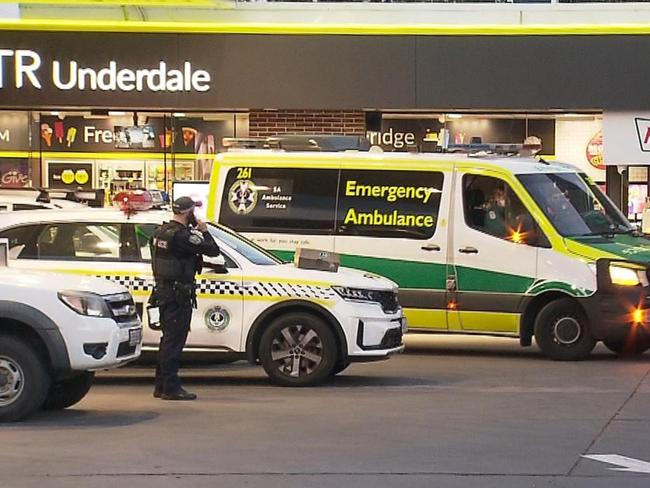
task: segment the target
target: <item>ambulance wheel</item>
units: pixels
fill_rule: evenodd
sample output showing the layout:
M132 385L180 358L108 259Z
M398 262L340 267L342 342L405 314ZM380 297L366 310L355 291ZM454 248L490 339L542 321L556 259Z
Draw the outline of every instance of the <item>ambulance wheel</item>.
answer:
M634 333L627 338L620 340L603 340L604 345L611 351L620 356L634 356L641 355L650 348L650 338L642 337Z
M48 410L61 410L73 406L83 399L89 391L92 385L95 376L95 372L84 372L72 378L57 382L52 385L43 405L43 409Z
M291 313L275 319L265 331L261 339L259 353L261 363L272 382L282 386L302 387L315 385L321 382L331 375L336 365L337 355L337 343L333 333L329 326L317 317L306 313Z
M34 347L17 337L9 335L0 335L0 421L18 421L28 416L41 407L47 394L50 384L50 379L43 360Z
M592 333L587 319L584 313L576 303L571 298L562 298L551 302L542 308L535 321L534 331L535 339L542 352L550 359L564 361L575 361L587 358L595 346L597 342Z

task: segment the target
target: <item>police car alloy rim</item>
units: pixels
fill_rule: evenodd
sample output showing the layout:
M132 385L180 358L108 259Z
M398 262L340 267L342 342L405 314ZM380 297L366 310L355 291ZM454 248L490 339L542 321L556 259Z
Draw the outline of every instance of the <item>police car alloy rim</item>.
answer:
M279 334L274 338L271 349L271 358L278 363L278 368L282 373L291 377L303 377L312 374L318 367L323 360L324 348L321 338L314 329L300 325L294 325L282 328Z
M5 407L11 404L18 399L24 388L24 374L19 364L10 358L4 356L0 356L0 407Z
M582 329L580 323L575 317L565 316L557 319L554 324L553 329L553 333L555 341L560 344L566 346L570 346L576 343L580 338Z

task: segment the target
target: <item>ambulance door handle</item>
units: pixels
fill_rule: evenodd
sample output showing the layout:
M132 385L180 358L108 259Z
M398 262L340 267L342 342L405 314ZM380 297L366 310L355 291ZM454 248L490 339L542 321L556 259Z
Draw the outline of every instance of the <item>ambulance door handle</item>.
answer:
M458 251L458 252L466 254L476 254L479 252L478 249L475 248L470 246L465 246L467 247L461 248Z
M427 251L439 251L441 250L440 246L439 246L435 244L428 244L423 246L422 245L421 249Z

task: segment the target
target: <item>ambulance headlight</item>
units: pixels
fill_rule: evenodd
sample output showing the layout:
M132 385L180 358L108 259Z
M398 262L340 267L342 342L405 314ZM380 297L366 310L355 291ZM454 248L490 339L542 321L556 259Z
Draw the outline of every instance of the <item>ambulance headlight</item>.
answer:
M63 291L58 293L58 296L61 301L70 308L79 314L91 317L100 317L109 318L111 317L111 313L104 299L98 295L93 293L74 291Z
M609 273L612 284L622 286L636 286L640 285L644 286L648 286L648 280L645 269L636 268L614 265L609 265Z
M340 296L345 300L352 301L377 302L378 300L376 296L375 291L371 290L338 286L332 286L332 289Z

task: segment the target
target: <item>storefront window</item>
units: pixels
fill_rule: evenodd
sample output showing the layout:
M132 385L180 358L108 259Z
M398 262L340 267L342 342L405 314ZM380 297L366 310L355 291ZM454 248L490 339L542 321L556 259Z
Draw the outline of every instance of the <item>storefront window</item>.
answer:
M102 111L62 112L42 112L0 113L0 187L47 187L61 190L102 189L106 190L107 204L117 192L132 189L152 189L170 192L174 181L199 181L209 179L215 154L223 149L221 144L224 137L248 136L248 114L231 113L192 114L152 112L108 112ZM16 151L24 151L25 158L16 157ZM30 154L35 156L31 162L28 158Z

